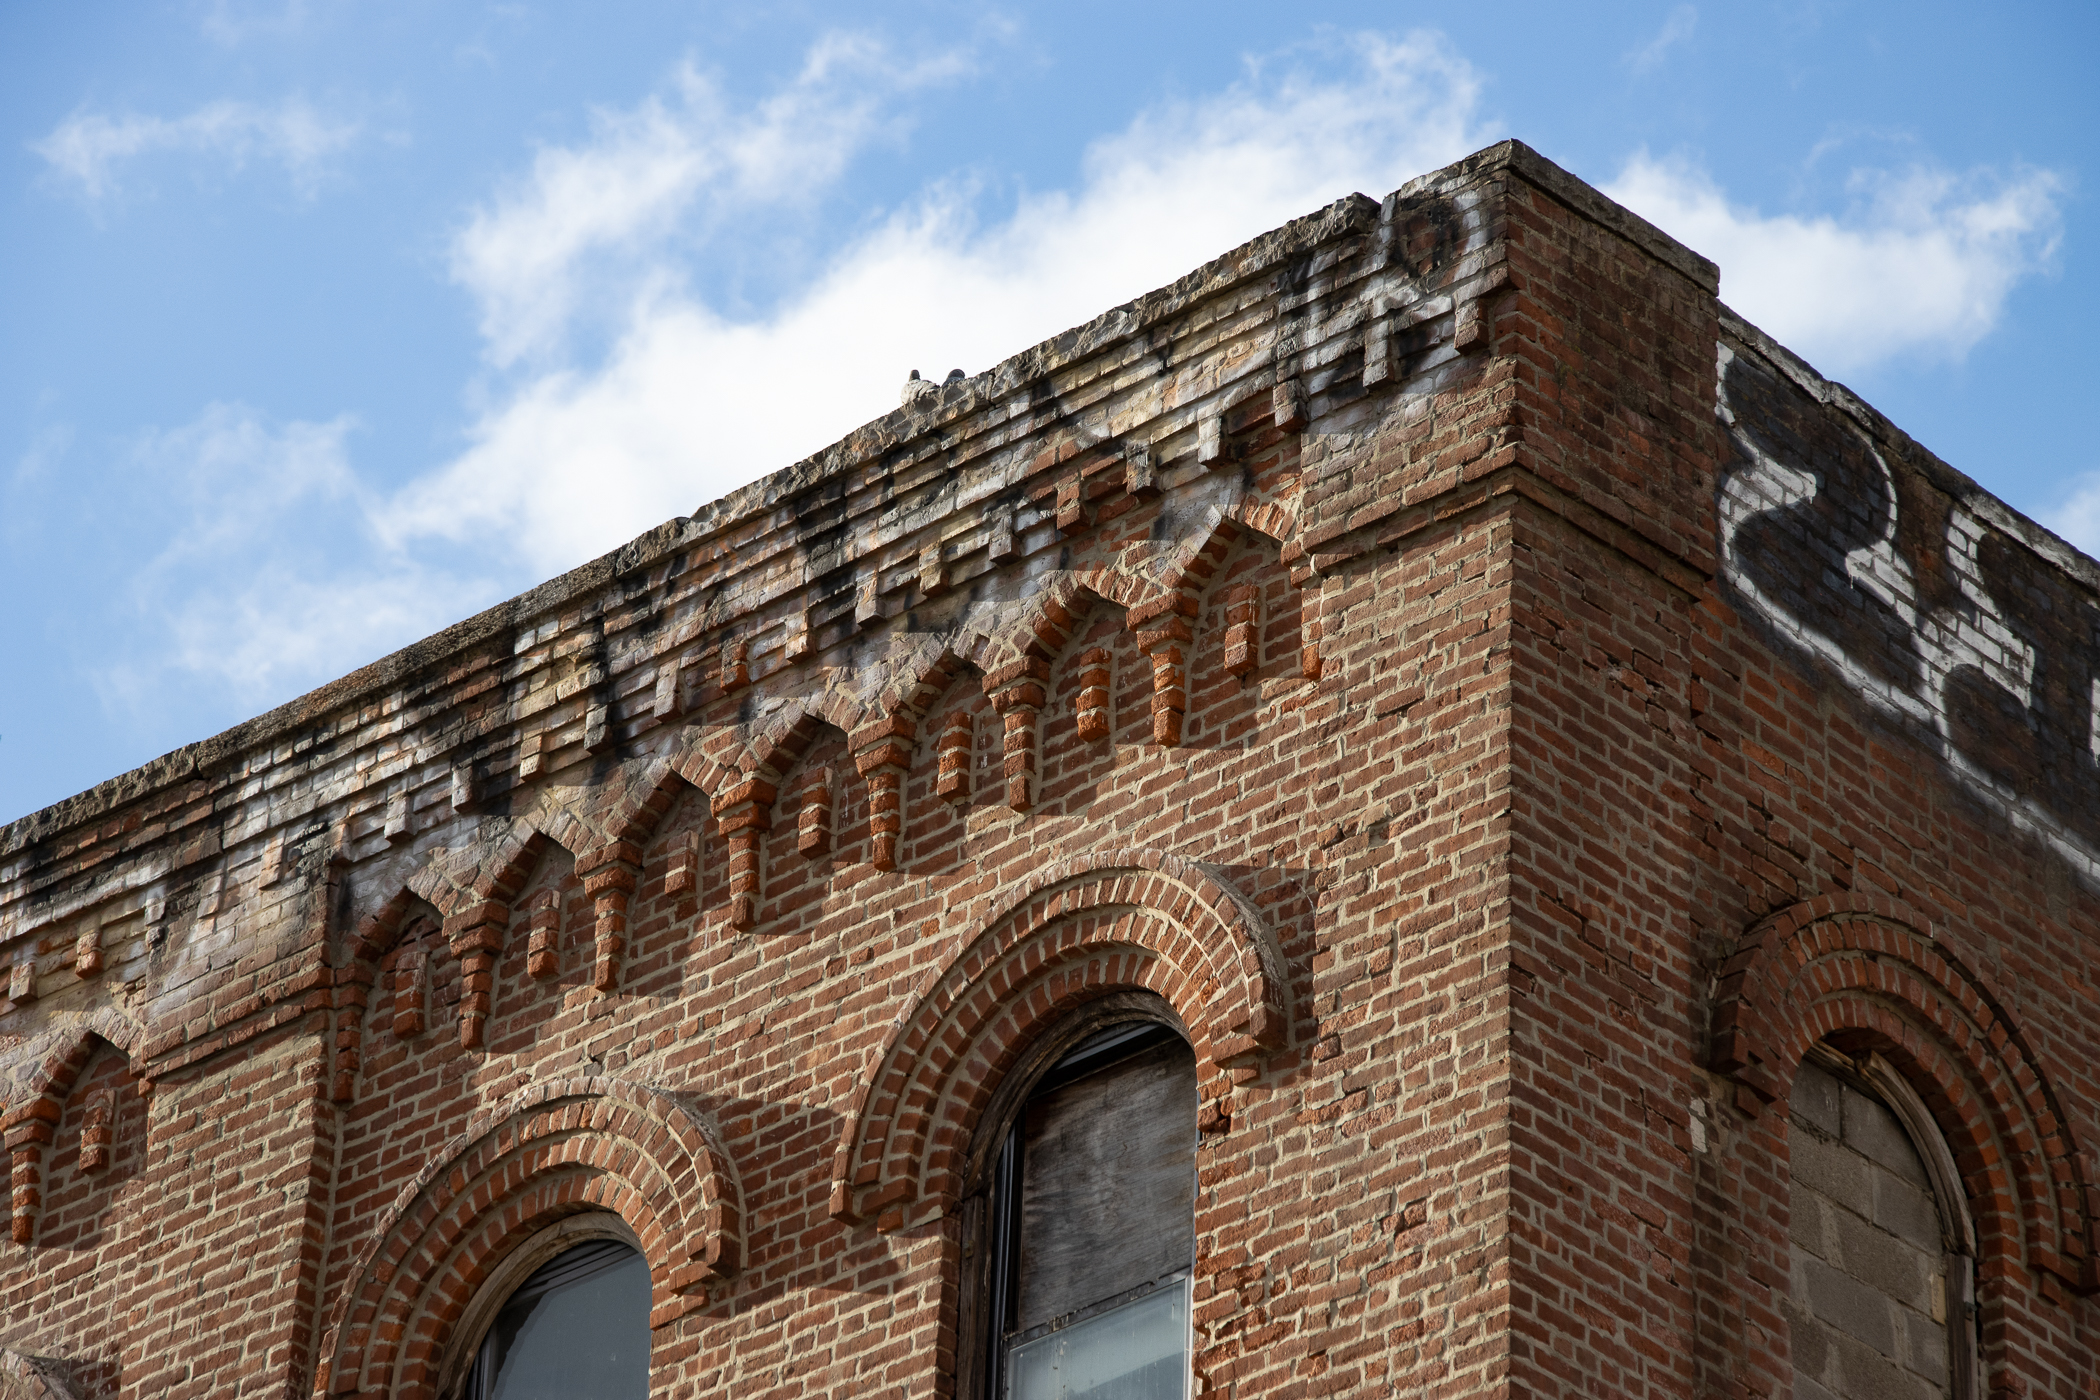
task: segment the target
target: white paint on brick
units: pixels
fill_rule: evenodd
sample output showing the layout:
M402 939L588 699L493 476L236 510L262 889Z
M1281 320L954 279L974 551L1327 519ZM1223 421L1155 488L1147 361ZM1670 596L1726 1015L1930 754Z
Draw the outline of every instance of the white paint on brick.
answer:
M1959 670L1974 669L2031 709L2036 654L1999 613L1983 580L1979 556L1985 525L1963 505L1952 508L1945 541L1947 562L1963 598L1963 608L1918 615L1912 570L1894 549L1898 502L1886 461L1862 432L1887 489L1890 522L1885 538L1846 556L1850 579L1888 604L1911 631L1925 673L1918 693L1889 685L1827 635L1797 617L1757 585L1738 552L1738 535L1753 518L1815 498L1815 474L1772 457L1737 426L1725 379L1735 351L1724 342L1717 346L1717 411L1746 464L1723 478L1717 508L1722 575L1770 625L1833 668L1857 694L1884 713L1928 727L1939 736L1944 760L1963 785L2024 832L2044 842L2095 883L2100 883L2100 855L2030 796L2006 786L1953 744L1947 689ZM2100 757L2100 681L2096 681L2091 749Z

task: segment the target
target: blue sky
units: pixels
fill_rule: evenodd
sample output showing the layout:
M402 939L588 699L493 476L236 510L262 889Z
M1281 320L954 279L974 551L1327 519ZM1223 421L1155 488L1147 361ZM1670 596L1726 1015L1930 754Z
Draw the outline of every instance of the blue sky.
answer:
M290 0L99 4L0 7L0 549L7 684L0 686L0 821L21 815L263 711L809 453L893 405L907 371L976 370L1352 189L1378 196L1411 176L1513 134L1721 262L1724 297L1977 480L2091 551L2100 550L2100 454L2084 421L2100 357L2094 190L2100 171L2100 10L2090 5L1765 3L1188 5L489 5Z

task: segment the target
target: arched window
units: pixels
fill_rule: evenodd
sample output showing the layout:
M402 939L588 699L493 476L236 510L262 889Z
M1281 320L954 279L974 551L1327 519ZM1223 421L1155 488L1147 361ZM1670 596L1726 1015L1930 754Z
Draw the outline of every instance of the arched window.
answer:
M461 1321L462 1339L474 1338L472 1354L456 1354L444 1371L465 1376L443 1393L464 1400L646 1400L649 1390L651 1286L648 1265L623 1226L606 1216L574 1217L528 1240L491 1278Z
M1789 1100L1792 1259L1788 1320L1798 1400L1889 1395L1977 1400L1978 1337L1974 1298L1975 1236L1963 1188L1951 1154L1923 1102L1892 1066L1875 1054L1854 1059L1826 1045L1816 1045L1797 1073Z
M962 1392L987 1400L1182 1400L1188 1390L1198 1102L1194 1055L1184 1036L1155 1016L1133 1017L1148 1000L1133 997L1076 1019L1038 1046L994 1104L979 1155L980 1188L965 1206L965 1265L971 1293Z

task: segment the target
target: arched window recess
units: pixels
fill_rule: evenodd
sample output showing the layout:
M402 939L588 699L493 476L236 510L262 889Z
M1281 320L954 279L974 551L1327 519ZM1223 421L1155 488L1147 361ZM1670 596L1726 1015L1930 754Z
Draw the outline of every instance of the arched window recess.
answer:
M1908 1141L1936 1216L1939 1256L1924 1282L1924 1297L1905 1297L1900 1268L1891 1269L1885 1255L1898 1255L1905 1230L1901 1200L1908 1192L1901 1184L1876 1180L1880 1173L1870 1164L1862 1180L1868 1183L1856 1205L1865 1215L1849 1232L1839 1223L1836 1264L1853 1278L1840 1280L1825 1270L1826 1290L1886 1289L1898 1320L1920 1305L1933 1322L1944 1326L1944 1353L1933 1342L1895 1341L1894 1348L1925 1373L1930 1389L1953 1400L1982 1400L1980 1319L1976 1302L1977 1235L1962 1177L1937 1121L1909 1081L1884 1057L1870 1051L1854 1056L1824 1041L1810 1045L1790 1103L1796 1132L1820 1134L1836 1148L1861 1153L1860 1163L1877 1156L1870 1117L1857 1143L1850 1098L1836 1117L1812 1106L1811 1070L1820 1070L1846 1090L1887 1111ZM1878 1253L1842 1237L1849 1233L1873 1236L1870 1226L1894 1232ZM1815 1209L1798 1194L1817 1185L1802 1179L1801 1144L1796 1143L1794 1210ZM1795 1223L1795 1251L1819 1249L1816 1223ZM1823 1366L1825 1380L1859 1366L1856 1359L1839 1355ZM1804 1361L1797 1337L1796 1378L1799 1387ZM1859 1313L1857 1306L1837 1309L1840 1318ZM1843 1214L1843 1203L1833 1199L1826 1209ZM1804 1305L1816 1309L1815 1288ZM1927 1239L1913 1236L1910 1243L1923 1246Z
M491 1273L459 1320L440 1366L440 1394L448 1400L646 1400L649 1394L651 1280L648 1265L631 1230L618 1216L594 1212L570 1216L528 1238Z
M1061 1021L1026 1051L994 1097L975 1136L962 1209L964 1289L957 1400L1078 1400L1086 1395L1128 1400L1184 1400L1189 1386L1198 1102L1196 1060L1186 1033L1164 1001L1147 993L1121 993L1100 999Z

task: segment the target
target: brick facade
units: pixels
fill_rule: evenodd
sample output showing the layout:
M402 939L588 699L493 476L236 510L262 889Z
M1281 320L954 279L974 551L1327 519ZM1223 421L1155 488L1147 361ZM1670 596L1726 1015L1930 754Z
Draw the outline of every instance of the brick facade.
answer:
M1106 997L1143 998L1185 1029L1199 1066L1195 1392L1202 1395L1787 1395L1797 1373L1794 1089L1812 1045L1889 1065L1932 1117L1973 1218L1982 1383L1995 1396L2100 1395L2095 1226L2100 1054L2100 573L1726 310L1714 266L1511 142L1373 201L1354 195L969 380L931 387L833 448L282 709L0 830L0 1061L13 1226L0 1268L0 1394L426 1396L472 1343L459 1321L513 1249L557 1221L610 1212L649 1260L654 1392L670 1396L949 1396L971 1337L959 1206L987 1153L980 1120L1061 1017Z

